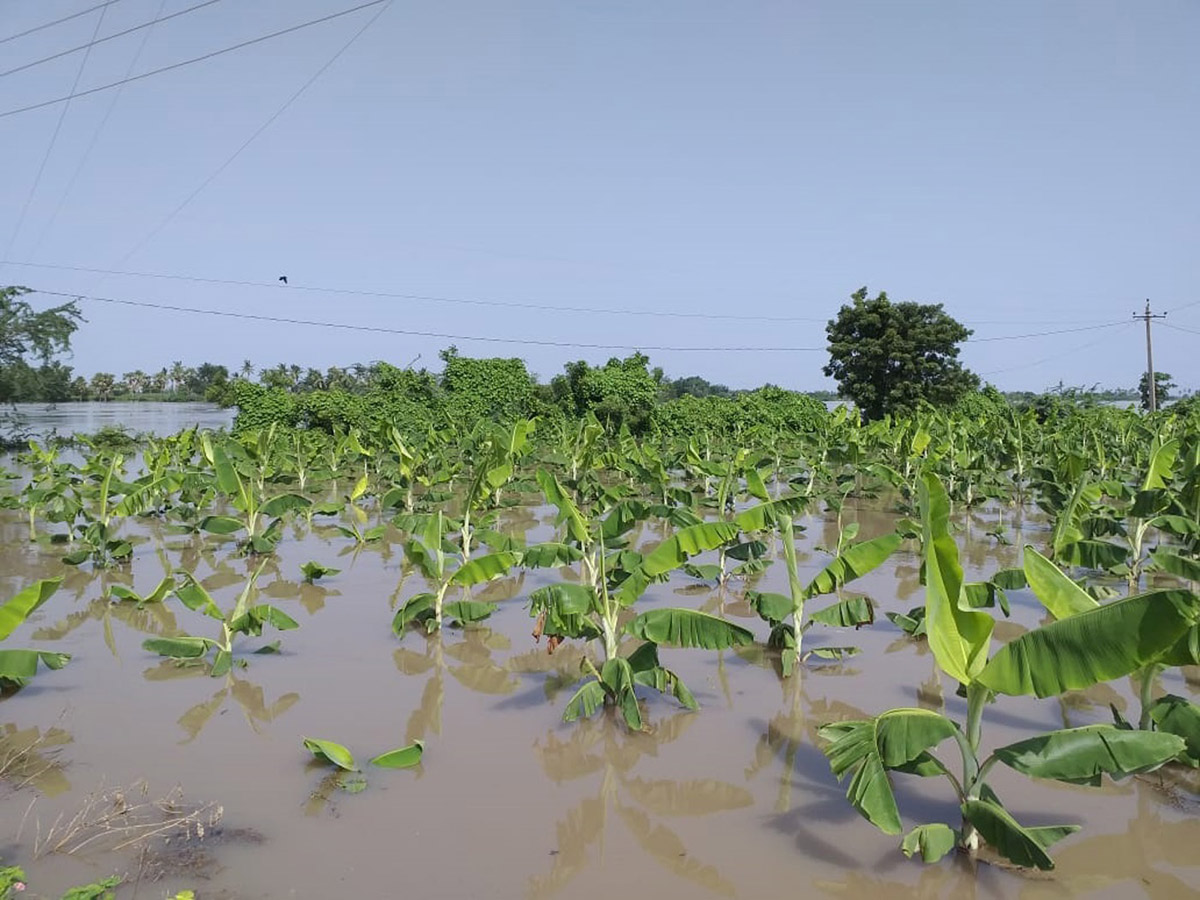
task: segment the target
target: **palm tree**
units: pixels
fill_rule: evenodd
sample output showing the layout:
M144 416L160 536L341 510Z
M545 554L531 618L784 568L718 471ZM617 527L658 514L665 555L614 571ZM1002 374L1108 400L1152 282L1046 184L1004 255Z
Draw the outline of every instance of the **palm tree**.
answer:
M148 380L148 376L140 370L136 370L122 374L121 380L128 392L132 394L140 394L144 392L146 388Z
M169 382L174 393L178 393L186 378L186 369L180 360L172 363L168 376Z
M249 379L254 373L254 366L250 359L244 359L240 369L240 374L243 379Z
M116 380L114 374L100 372L93 375L90 384L90 388L92 392L99 400L108 401L111 397L116 384Z

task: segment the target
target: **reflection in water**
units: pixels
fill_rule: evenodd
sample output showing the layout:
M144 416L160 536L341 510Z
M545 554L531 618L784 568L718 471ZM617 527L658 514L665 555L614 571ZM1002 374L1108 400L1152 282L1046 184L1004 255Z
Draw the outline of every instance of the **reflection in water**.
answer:
M405 675L420 675L429 673L420 704L410 717L405 732L406 743L425 738L430 733L440 736L445 688L445 676L447 672L463 686L474 692L493 695L506 695L516 691L518 684L509 671L492 660L490 655L496 650L508 650L511 646L509 639L484 627L472 627L462 632L462 641L448 644L445 639L450 631L439 631L427 636L424 653L420 653L404 647L396 648L393 657L396 668ZM458 664L448 662L447 657Z
M261 734L261 725L270 723L285 713L300 700L300 695L294 691L284 694L268 705L261 686L235 676L232 671L224 676L224 684L209 699L191 707L177 721L187 736L179 744L187 744L196 739L207 724L231 700L239 707L254 733ZM208 676L208 666L204 664L189 665L170 660L164 660L159 664L144 671L142 676L149 681L163 681Z
M35 726L21 730L15 724L10 723L0 726L0 778L15 791L30 785L46 796L56 796L69 790L71 786L57 757L60 748L73 740L69 733L59 727L52 727L43 731Z
M734 896L734 887L716 868L691 856L679 836L656 818L707 815L748 807L754 802L751 794L741 787L712 779L677 780L633 778L632 771L645 756L656 756L660 745L676 740L695 718L689 713L679 713L643 734L629 733L623 725L608 715L578 723L565 741L550 733L532 748L547 775L556 783L591 777L597 780L597 795L581 800L556 823L556 851L550 872L530 879L529 897L550 897L594 863L588 851L593 844L601 844L596 864L604 863L603 842L608 826L608 810L613 809L640 849L675 876L723 896Z
M1200 867L1200 821L1194 799L1181 801L1179 795L1160 786L1157 774L1136 780L1137 812L1123 832L1073 839L1055 847L1056 870L1051 874L1014 870L1024 883L1019 887L1019 900L1060 900L1078 897L1146 897L1152 900L1191 900L1197 893L1195 886ZM831 897L858 900L863 897L910 898L914 900L956 900L975 897L982 887L985 897L995 893L983 886L975 867L962 857L951 857L939 864L922 868L914 884L875 878L862 874L851 874L841 881L818 882L818 886ZM1014 871L1007 863L992 863L997 870ZM1179 819L1181 802L1191 807ZM1176 815L1162 815L1165 808Z
M1065 843L1055 855L1058 866L1055 884L1030 884L1021 891L1021 900L1046 900L1066 896L1079 896L1102 888L1120 885L1118 896L1144 895L1152 900L1183 900L1197 896L1196 884L1200 873L1200 819L1195 818L1200 809L1193 798L1183 802L1176 793L1161 788L1157 774L1136 780L1137 815L1129 821L1124 833L1098 835ZM1165 807L1174 807L1173 812L1179 814L1179 806L1187 803L1191 817L1179 819L1169 818L1159 812Z
M861 900L866 897L885 898L889 900L972 900L977 896L978 886L976 873L966 860L959 860L951 858L938 865L925 866L915 883L885 880L858 873L851 873L842 881L819 881L816 886L827 895L842 900Z
M164 636L178 634L178 628L174 614L164 602L142 604L126 601L114 601L101 597L90 602L84 609L71 613L64 619L52 625L39 628L33 632L32 638L37 641L52 641L61 640L88 621L101 621L105 643L114 657L119 656L112 627L112 620L116 620L137 632L151 636Z
M310 616L324 608L326 599L343 596L340 591L320 584L290 581L282 578L277 578L261 589L261 593L273 599L297 599Z
M304 815L309 816L316 816L326 811L336 817L338 813L335 797L339 791L349 794L361 793L367 786L366 776L359 772L353 772L338 768L326 774L310 794L304 806ZM308 772L328 771L328 765L314 760L308 764Z
M777 757L784 762L780 772L776 812L782 814L791 811L791 791L795 782L797 754L803 747L812 750L819 746L818 730L821 726L837 721L870 718L867 714L856 707L838 701L810 700L804 689L804 677L814 674L799 668L791 677L780 680L781 690L786 708L771 719L756 745L754 762L744 770L747 780L753 779Z

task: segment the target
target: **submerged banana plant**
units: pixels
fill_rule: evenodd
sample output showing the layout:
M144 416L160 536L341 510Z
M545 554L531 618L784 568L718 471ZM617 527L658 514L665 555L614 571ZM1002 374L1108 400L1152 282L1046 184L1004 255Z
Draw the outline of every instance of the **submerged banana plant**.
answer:
M472 600L466 597L447 603L446 598L451 591L459 589L465 593L471 587L504 576L522 558L518 552L505 550L468 560L462 548L449 541L450 521L440 512L420 518L412 517L412 522L423 522L420 538L410 538L405 544L405 555L422 573L431 589L410 597L393 617L393 632L400 636L409 625L420 623L429 632L440 629L446 616L462 624L482 621L497 609L496 603Z
M618 708L628 727L637 732L645 727L635 686L670 694L687 709L698 708L696 699L675 672L660 664L659 646L719 650L751 643L753 634L740 626L710 614L683 608L657 608L630 617L631 609L650 583L683 566L691 556L728 544L740 533L737 525L726 522L701 523L683 527L645 556L627 549L608 554L605 541L617 545L637 520L632 511L644 512L649 508L618 504L607 511L598 507L585 515L554 476L541 469L536 475L549 502L557 508L559 521L566 529L567 544L577 552L581 572L579 582L560 582L530 594L530 614L538 620L535 637L548 636L552 650L566 638L594 642L601 648L598 658L584 657L585 682L568 701L563 717L567 722L592 715L604 707ZM629 637L637 643L624 653L623 639Z
M241 469L231 458L225 445L214 445L206 434L202 442L203 453L212 464L218 489L229 498L230 504L239 516L208 515L199 522L201 530L218 535L242 535L238 547L248 554L268 554L273 552L281 534L284 515L289 511L308 508L313 502L306 497L293 493L284 493L268 498L266 494L265 477L261 461L256 466L249 458L243 459Z
M1097 786L1104 774L1117 778L1153 770L1185 753L1188 744L1176 734L1123 729L1112 725L1091 725L1048 732L985 752L982 725L987 706L1000 695L1050 697L1128 675L1188 647L1200 619L1200 596L1181 590L1151 591L1081 612L1026 633L991 654L993 617L968 603L958 549L949 530L949 501L937 476L926 473L919 484L926 588L925 621L929 643L940 669L961 684L969 706L963 723L926 709L897 708L868 719L828 723L821 730L832 771L840 779L851 776L846 798L859 813L887 834L899 835L904 831L891 781L895 774L945 778L958 801L962 823L920 823L903 837L901 850L931 863L956 848L973 854L982 842L1017 865L1053 869L1049 846L1079 829L1074 825L1028 827L1016 822L987 780L997 763L1029 776ZM957 750L962 764L953 767L934 752L947 741Z
M250 577L230 610L222 610L209 593L190 572L178 572L184 583L174 589L174 595L188 608L221 622L221 633L218 639L187 635L146 639L142 645L144 649L184 664L196 664L206 660L212 652L210 676L220 677L228 673L234 664L245 666L245 661L234 657L234 639L238 634L259 637L267 624L281 631L299 628L299 623L273 605L253 603L257 580L267 563L263 561ZM278 641L259 648L255 653L272 653L278 650Z
M848 583L878 568L901 545L901 536L895 532L867 541L852 543L858 528L841 531L835 558L806 586L801 586L796 569L795 538L791 515L780 516L780 529L789 581L789 595L753 591L747 592L747 598L755 612L772 626L767 646L780 652L781 671L785 678L791 675L796 663L810 654L826 659L839 659L858 652L854 647L820 647L805 653L802 647L802 636L815 624L837 627L862 627L874 623L874 606L869 598L861 596L842 597L842 588ZM809 599L834 592L839 598L832 604L805 616L805 605Z
M61 669L72 658L67 654L37 650L1 648L0 653L0 689L20 688L36 675L41 664L53 670ZM0 606L0 641L4 641L35 611L48 601L62 583L62 577L40 580L22 590Z

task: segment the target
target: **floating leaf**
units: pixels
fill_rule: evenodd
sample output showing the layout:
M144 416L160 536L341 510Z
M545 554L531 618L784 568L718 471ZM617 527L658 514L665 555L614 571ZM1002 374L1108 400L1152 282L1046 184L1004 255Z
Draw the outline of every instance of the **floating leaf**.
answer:
M414 767L422 761L424 744L421 740L417 740L408 746L388 751L371 759L370 764L380 767L397 769Z
M354 771L358 770L352 755L347 748L337 743L328 740L303 738L303 744L315 757L345 770Z

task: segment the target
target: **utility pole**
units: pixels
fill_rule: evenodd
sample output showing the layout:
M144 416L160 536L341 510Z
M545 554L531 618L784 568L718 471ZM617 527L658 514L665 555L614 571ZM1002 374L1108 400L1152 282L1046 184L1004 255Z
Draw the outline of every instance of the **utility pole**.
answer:
M1149 410L1152 413L1157 411L1156 382L1152 351L1151 319L1165 318L1167 314L1152 314L1150 300L1146 299L1145 310L1142 314L1134 313L1132 318L1144 320L1146 331L1146 343Z

